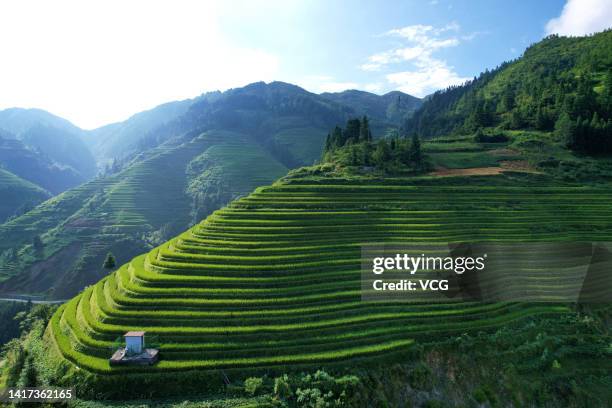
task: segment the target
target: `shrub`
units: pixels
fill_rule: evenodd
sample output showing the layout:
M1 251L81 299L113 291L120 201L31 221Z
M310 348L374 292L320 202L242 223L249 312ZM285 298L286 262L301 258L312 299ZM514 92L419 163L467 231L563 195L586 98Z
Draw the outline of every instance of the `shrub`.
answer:
M263 389L263 385L264 381L263 378L259 377L249 377L251 378L247 378L244 382L244 386L245 392L249 395L254 396L260 394Z
M292 398L293 394L289 380L288 374L284 374L283 376L275 378L274 385L274 392L275 396L281 399L287 399Z

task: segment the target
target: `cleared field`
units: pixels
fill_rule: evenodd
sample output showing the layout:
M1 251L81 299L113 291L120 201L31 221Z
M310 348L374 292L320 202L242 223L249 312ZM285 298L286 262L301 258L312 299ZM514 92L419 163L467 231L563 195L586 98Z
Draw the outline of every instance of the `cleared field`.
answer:
M62 356L84 369L98 373L154 372L159 373L197 369L236 369L263 370L273 367L319 367L349 359L378 358L393 353L405 352L418 343L434 342L450 335L501 327L530 316L566 313L568 306L552 304L496 303L440 303L430 304L366 303L360 299L360 244L373 242L606 241L612 233L612 191L601 188L540 185L536 178L528 187L518 187L504 175L487 177L487 186L476 185L477 178L455 177L440 183L437 178L369 180L358 179L288 178L267 187L263 187L217 211L196 226L145 255L140 255L63 306L52 319L51 329ZM128 330L145 330L158 345L163 360L153 367L110 367L107 361L116 339ZM543 278L537 285L555 284Z

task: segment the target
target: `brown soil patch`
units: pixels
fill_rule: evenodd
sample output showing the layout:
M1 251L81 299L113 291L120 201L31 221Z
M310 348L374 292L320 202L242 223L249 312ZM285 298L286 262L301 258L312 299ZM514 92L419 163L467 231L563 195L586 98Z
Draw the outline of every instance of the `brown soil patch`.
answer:
M529 164L526 160L509 160L509 161L500 161L500 167L491 167L469 168L455 169L439 168L428 174L432 176L467 176L498 175L504 172L509 171L519 172L540 173Z
M510 160L508 161L501 161L500 164L503 169L509 171L525 172L534 173L540 173L536 169L529 164L527 160Z

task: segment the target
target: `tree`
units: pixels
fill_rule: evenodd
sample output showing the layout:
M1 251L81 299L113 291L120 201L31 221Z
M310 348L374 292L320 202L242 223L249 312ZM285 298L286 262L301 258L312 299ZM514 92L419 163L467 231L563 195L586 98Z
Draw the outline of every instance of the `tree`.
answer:
M332 133L331 140L331 148L334 149L334 148L343 146L345 141L343 136L343 132L339 126L336 126L333 131Z
M541 104L537 108L536 112L535 121L535 125L536 129L541 130L548 130L549 126L548 118L547 114Z
M25 388L28 387L36 387L38 381L36 368L34 364L34 359L32 355L28 355L26 359L25 364L22 370L17 386Z
M410 162L418 166L421 166L423 158L422 155L420 139L418 134L414 133L411 142L408 154Z
M274 394L279 398L285 400L290 398L294 395L291 389L291 386L288 375L284 374L283 376L275 378L274 385Z
M396 149L397 146L397 142L395 138L391 138L390 141L390 148L392 151Z
M354 146L350 146L350 150L349 165L355 166L360 164L359 162L359 158L357 148L357 146L352 145Z
M363 116L363 117L360 123L359 136L359 141L362 142L368 142L372 140L372 137L371 132L369 126L369 122L367 116Z
M511 111L514 108L515 104L515 97L513 89L509 86L506 86L502 95L500 107L500 110L507 112Z
M326 138L324 149L324 153L326 153L330 151L332 149L331 134L328 133L327 137Z
M344 131L344 141L343 145L348 142L358 142L360 133L361 126L361 121L358 119L351 119L347 121L346 127Z
M116 260L114 256L111 252L109 252L106 257L104 262L103 265L104 268L110 270L115 268L116 266Z
M388 163L391 158L391 152L388 144L385 139L381 139L377 144L377 146L373 154L373 158L374 164L381 167L385 167Z
M557 137L561 140L565 142L566 146L572 148L576 148L578 144L576 138L576 127L574 123L571 119L568 113L564 111L559 117L555 124L555 133Z

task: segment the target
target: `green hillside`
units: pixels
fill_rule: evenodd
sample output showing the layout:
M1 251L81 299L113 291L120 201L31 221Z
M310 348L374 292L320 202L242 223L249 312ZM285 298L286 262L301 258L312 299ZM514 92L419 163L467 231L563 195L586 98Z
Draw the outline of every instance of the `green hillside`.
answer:
M82 140L89 146L97 161L100 165L109 163L114 158L121 158L133 153L138 150L138 142L150 132L159 127L174 120L184 114L193 102L193 100L184 100L163 104L149 110L135 114L125 121L111 124L89 131L82 133Z
M60 192L89 180L96 175L96 160L81 138L84 131L66 120L43 110L37 109L10 108L0 111L0 130L10 133L38 155L43 157L38 160L47 160L62 168L67 168L75 174L75 181L69 179L65 180L45 180L52 185L39 183L31 177L45 177L44 173L39 175L35 167L29 170L30 177L18 174L22 177L34 182L53 193ZM55 174L55 178L61 178L62 174ZM30 163L25 163L25 167L33 165Z
M55 161L35 147L30 147L20 140L15 139L14 135L6 133L0 129L0 167L10 172L23 179L28 181L53 194L58 194L72 187L74 187L88 180L70 166Z
M337 124L356 114L353 108L287 83L278 82L266 83L260 82L222 92L207 93L193 100L171 103L134 116L126 121L93 131L85 137L102 161L113 163L101 176L69 191L0 227L0 294L33 294L62 299L72 296L85 286L97 281L105 272L101 267L106 253L111 252L122 262L165 241L177 233L191 226L230 201L278 178L292 168L311 164L320 159L326 134ZM364 92L362 96L384 107L397 101L397 95L378 96ZM383 131L389 126L397 128L401 122L392 115L383 122L374 120ZM35 251L32 242L41 237L43 248ZM40 178L51 173L30 168ZM13 149L6 151L7 160L16 157ZM7 144L21 144L16 140L8 140ZM407 104L411 97L404 95Z
M612 231L612 220L609 216L612 194L608 188L565 185L551 186L548 176L509 172L497 176L388 178L335 176L330 166L301 169L269 187L264 187L216 212L191 229L142 256L138 256L60 308L51 321L48 334L62 357L81 369L78 375L95 375L88 382L110 394L136 389L142 381L159 384L158 394L171 393L172 387L185 393L206 382L208 388L219 382L221 369L231 377L342 366L349 360L351 367L394 359L456 336L513 327L540 315L559 322L574 314L571 307L563 304L485 303L422 303L406 305L360 301L360 245L365 242L579 241L606 240ZM110 367L108 360L116 339L128 330L145 330L160 350L163 359L153 367ZM557 339L547 352L573 369L563 375L596 376L610 372L610 364L598 359L599 348L573 348L574 330L556 333ZM517 345L535 335L529 330L514 332ZM515 369L535 373L529 358L524 358ZM120 381L124 386L112 390L105 385ZM552 282L543 276L537 284L548 286Z
M262 184L266 184L286 173L287 169L247 136L235 132L207 132L186 142L177 141L166 143L149 151L124 170L110 177L97 179L62 194L42 204L26 214L0 226L0 270L3 274L0 289L3 293L22 293L43 294L57 298L69 297L86 285L99 279L105 274L102 264L107 252L112 251L118 259L123 261L164 241L193 223L196 216L201 218L222 205ZM45 247L37 251L31 243L36 236L40 236Z
M484 72L478 77L464 85L437 92L430 96L415 115L409 118L405 126L408 131L417 132L424 137L442 136L450 134L469 134L480 128L497 128L515 130L527 129L548 132L554 131L559 120L565 113L585 134L595 134L608 126L606 139L610 139L612 112L612 29L591 36L579 37L561 37L553 35L527 48L520 58L503 64L493 70ZM598 154L606 150L599 148Z
M396 127L396 126L412 116L422 104L422 100L418 98L399 91L392 91L380 96L372 93L356 90L348 90L343 92L331 93L323 93L321 96L332 101L351 107L358 116L368 115L373 123L373 132L378 135L383 135L387 129Z
M44 190L28 181L24 180L9 172L0 168L0 196L3 198L0 201L0 223L4 222L8 217L20 215L50 197L50 193Z

